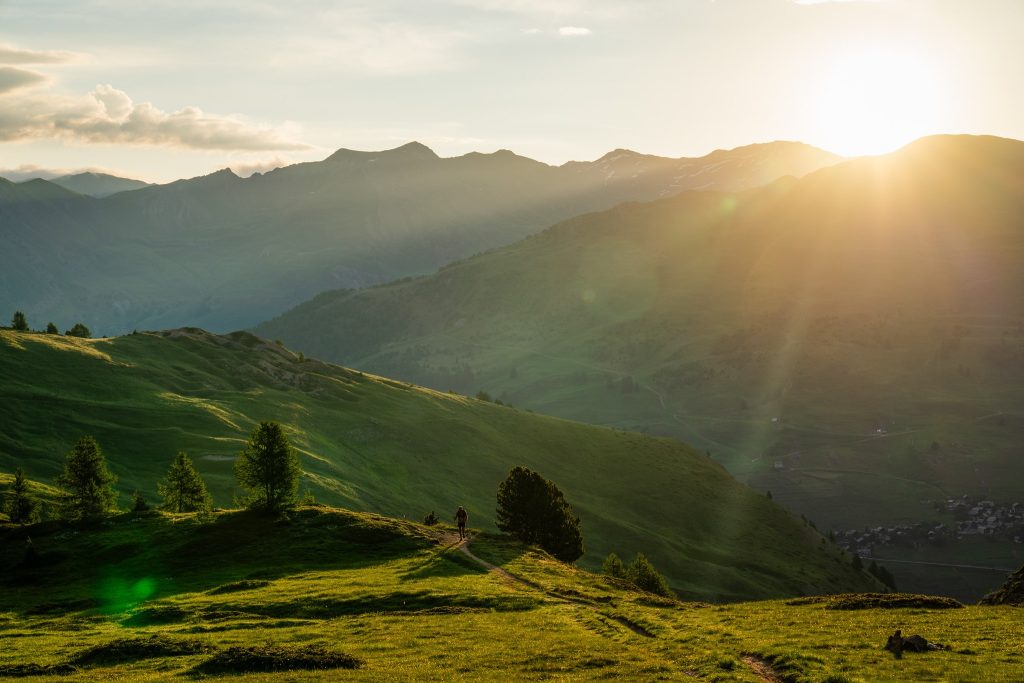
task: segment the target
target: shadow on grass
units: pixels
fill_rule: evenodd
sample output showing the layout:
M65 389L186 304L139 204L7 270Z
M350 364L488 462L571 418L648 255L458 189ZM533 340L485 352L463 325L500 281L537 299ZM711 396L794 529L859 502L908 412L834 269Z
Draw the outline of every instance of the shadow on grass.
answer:
M479 596L471 594L456 594L425 591L397 592L378 595L366 595L345 599L311 597L274 603L224 603L190 611L175 605L157 605L145 607L137 611L122 622L124 626L136 627L191 622L201 622L206 624L220 620L247 619L330 619L335 617L369 614L415 615L432 614L454 614L475 611L511 612L533 609L540 605L540 599L518 595Z
M282 518L245 511L222 513L205 522L190 516L121 514L88 527L51 523L21 529L0 531L0 610L16 612L22 615L66 613L93 610L116 614L128 612L146 601L186 593L212 590L248 590L242 579L268 581L301 572L365 568L414 554L431 545L429 540L398 524L370 516L330 509L301 508ZM29 566L22 562L28 534L42 561Z
M453 547L430 556L418 565L400 574L400 581L412 581L433 578L442 578L484 574L488 570L472 560Z

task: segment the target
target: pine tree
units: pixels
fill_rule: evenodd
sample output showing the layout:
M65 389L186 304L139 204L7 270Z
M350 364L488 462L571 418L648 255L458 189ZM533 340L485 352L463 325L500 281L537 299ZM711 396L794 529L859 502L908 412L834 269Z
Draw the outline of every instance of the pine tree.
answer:
M642 590L662 596L674 598L675 594L668 585L665 579L653 566L642 553L638 552L633 562L628 569L628 579Z
M141 493L137 490L134 490L132 496L132 512L145 512L151 508Z
M110 473L98 444L92 436L83 436L68 454L63 471L58 477L56 481L65 491L61 505L62 515L68 519L83 519L91 516L104 514L115 509L117 495L113 487L117 478Z
M516 466L499 486L497 498L497 525L499 529L514 536L524 543L539 546L563 562L573 562L583 554L583 542L580 522L556 485L530 469Z
M12 329L19 331L25 331L29 330L25 315L22 311L16 311L12 318Z
M180 451L174 458L164 481L157 484L158 494L164 499L163 509L174 513L193 512L204 512L212 509L212 501L205 483L187 454Z
M619 579L628 579L628 574L626 568L619 557L613 552L606 557L603 563L603 570L606 575Z
M250 438L245 449L240 453L235 463L236 475L241 485L249 490L249 503L251 507L274 511L294 506L301 471L297 454L291 447L281 425L275 422L261 422Z
M53 322L48 322L46 329L46 334L59 334L59 331L57 327Z
M12 523L21 524L31 524L40 520L40 507L39 502L30 492L23 468L18 468L15 473L15 478L10 490L10 498L6 507L6 512Z

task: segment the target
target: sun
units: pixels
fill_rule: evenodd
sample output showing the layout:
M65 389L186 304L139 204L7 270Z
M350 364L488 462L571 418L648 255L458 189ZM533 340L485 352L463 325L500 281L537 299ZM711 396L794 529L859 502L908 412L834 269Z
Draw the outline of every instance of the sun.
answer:
M814 114L815 138L820 146L843 155L854 156L889 152L919 137L941 131L946 112L948 95L943 90L939 65L921 54L897 49L874 47L850 50L838 55L830 62L823 64L818 87L812 94L811 108Z

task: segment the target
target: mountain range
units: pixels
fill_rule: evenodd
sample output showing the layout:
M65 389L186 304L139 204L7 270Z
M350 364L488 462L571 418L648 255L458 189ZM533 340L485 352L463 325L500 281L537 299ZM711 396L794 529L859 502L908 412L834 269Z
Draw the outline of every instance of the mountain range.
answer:
M367 286L431 271L452 261L523 238L559 220L633 200L651 200L694 188L728 190L757 186L785 175L800 175L838 161L832 154L798 143L779 142L714 152L698 159L667 159L618 149L596 161L551 166L504 151L443 159L418 142L380 153L340 149L323 161L297 164L243 179L226 169L210 175L96 198L80 194L98 191L108 179L75 177L60 185L39 179L22 183L0 182L0 309L23 310L37 329L54 320L63 330L79 320L102 334L190 325L225 331L255 325L328 288Z
M944 521L933 502L961 496L1008 501L1019 500L1024 423L1024 142L990 137L942 136L920 140L891 155L854 160L743 192L700 191L572 218L526 240L443 268L436 274L373 288L327 292L254 330L308 354L444 390L483 391L518 406L587 422L674 436L706 451L736 475L825 526L839 528ZM1020 564L1011 538L1003 566Z

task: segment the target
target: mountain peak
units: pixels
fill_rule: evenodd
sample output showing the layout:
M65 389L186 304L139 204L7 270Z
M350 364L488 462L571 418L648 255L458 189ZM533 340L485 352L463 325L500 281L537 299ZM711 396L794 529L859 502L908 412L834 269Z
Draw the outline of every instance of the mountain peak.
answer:
M435 152L425 145L417 141L413 141L394 148L380 151L361 151L341 148L327 158L326 161L359 161L368 162L382 159L408 161L431 160L440 158Z

